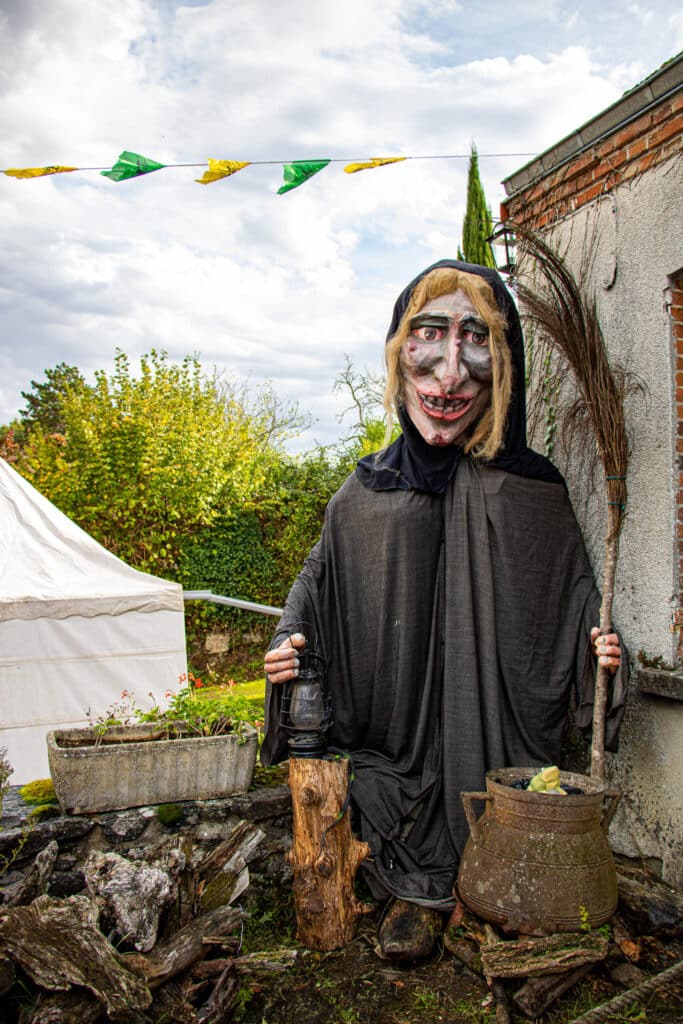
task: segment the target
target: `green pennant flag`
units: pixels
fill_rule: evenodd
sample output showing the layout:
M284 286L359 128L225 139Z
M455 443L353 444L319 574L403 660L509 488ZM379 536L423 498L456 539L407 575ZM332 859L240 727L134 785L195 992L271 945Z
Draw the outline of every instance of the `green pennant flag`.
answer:
M133 152L123 151L119 156L117 161L110 170L99 172L104 176L116 181L120 181L140 176L167 166Z
M297 187L313 176L328 165L331 160L327 159L326 160L307 162L301 161L297 161L283 165L283 171L284 183L278 190L278 194L283 194Z

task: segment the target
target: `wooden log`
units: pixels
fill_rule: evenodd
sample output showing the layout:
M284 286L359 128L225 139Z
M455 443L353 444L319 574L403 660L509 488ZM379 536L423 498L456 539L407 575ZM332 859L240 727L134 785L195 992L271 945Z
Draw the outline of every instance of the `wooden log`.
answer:
M465 938L457 935L447 929L444 935L444 947L450 952L466 967L472 972L481 977L481 960L479 948Z
M16 973L12 961L5 957L0 956L0 996L5 995L12 987L15 981Z
M195 916L196 908L196 874L193 864L193 843L189 835L181 835L165 841L154 848L146 859L150 863L155 863L166 868L175 879L176 889L175 898L169 906L166 913L161 919L157 941L161 941L174 934Z
M142 952L150 951L156 943L160 917L165 906L173 900L177 892L177 887L167 872L153 866L132 862L114 852L92 851L86 862L84 872L88 892L98 908L114 922L118 936L124 938Z
M584 964L560 974L531 976L526 982L513 996L513 1001L518 1010L528 1018L535 1019L543 1015L552 1004L590 972L592 968L592 964Z
M570 1024L601 1024L621 1019L621 1014L630 1008L635 1000L643 1004L646 997L650 997L656 990L670 991L670 986L683 980L683 959L655 976L648 978L636 987L619 994L600 1006L592 1008L579 1017L575 1018Z
M27 1011L25 1018L26 1024L94 1024L99 1019L103 1019L103 1007L94 997L84 990L71 989L65 992L39 993L37 998L31 1009Z
M293 966L298 957L298 951L285 949L260 953L249 954L242 957L233 957L202 961L195 964L191 969L192 977L198 979L204 979L214 977L222 973L228 966L232 966L236 971L244 975L270 975L274 973L281 973Z
M219 946L233 955L240 947L240 939L236 936L232 937L204 935L202 938L202 943L208 945Z
M512 1019L510 1011L510 998L503 982L497 976L488 978L494 998L496 1015L496 1024L512 1024ZM490 947L498 945L500 940L498 935L490 924L484 924L484 930L487 946Z
M209 998L198 1010L196 1017L198 1024L220 1024L229 1019L229 1011L241 986L241 979L232 966L228 966L220 976L213 989Z
M600 932L582 933L560 933L538 938L529 937L513 941L502 941L493 946L482 947L482 964L485 974L496 977L525 977L529 975L560 973L583 963L596 962L606 958L609 942Z
M243 915L239 909L224 905L191 921L173 936L158 945L148 954L132 954L127 960L130 968L143 976L152 990L158 988L203 958L211 946L203 941L204 935L214 936L221 934L228 936L236 929L242 919Z
M612 920L612 937L622 955L630 962L636 962L640 959L641 953L641 948L639 943L633 941L631 935L620 918L616 914Z
M5 906L11 907L27 905L40 895L44 895L47 891L49 881L59 849L57 841L52 840L42 851L38 853L29 869L11 898Z
M633 964L627 961L615 965L609 969L609 975L612 981L620 985L625 988L632 988L638 985L644 980L645 976L644 972Z
M292 967L298 958L298 950L282 949L280 950L273 950L263 953L255 953L236 958L233 963L237 971L246 975L267 975L275 973L280 973Z
M619 909L634 923L638 932L646 935L659 934L670 936L678 936L683 934L683 895L671 889L655 879L640 879L617 872Z
M248 864L254 859L265 836L261 830L251 822L240 820L222 842L197 862L197 852L188 836L174 838L155 847L145 859L148 864L164 871L172 878L174 885L174 896L168 911L161 920L158 935L159 940L165 940L198 916L209 910L236 901L249 884Z
M41 895L28 906L12 908L0 914L0 954L12 959L40 986L49 990L65 990L73 986L87 988L101 1003L110 1017L143 1009L150 1005L152 996L145 982L137 975L128 970L125 962L97 927L97 909L87 897L78 895L60 900Z
M341 948L355 937L358 917L366 908L357 900L354 889L354 879L358 866L371 853L368 845L355 839L351 831L348 811L339 819L346 797L348 782L347 761L291 758L289 776L293 810L293 846L288 856L294 875L294 898L297 922L297 938L310 949L325 951Z
M197 871L198 912L204 912L234 902L249 885L249 874L247 866L255 857L259 846L265 837L265 833L252 823L245 820L238 823L227 838L216 847L200 864Z
M154 1000L150 1009L147 1013L146 1021L161 1022L168 1022L168 1024L197 1024L196 1010L189 1000L190 990L188 984L179 983L175 981L170 981L154 992Z
M200 981L217 977L229 966L234 964L234 957L203 960L196 963L190 969L192 979Z

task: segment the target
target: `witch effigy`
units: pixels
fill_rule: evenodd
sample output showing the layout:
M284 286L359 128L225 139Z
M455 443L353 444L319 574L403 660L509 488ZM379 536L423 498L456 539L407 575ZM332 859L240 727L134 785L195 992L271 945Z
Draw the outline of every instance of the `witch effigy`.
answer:
M469 832L459 795L462 790L480 790L489 769L516 765L541 766L560 764L562 736L573 704L577 727L590 733L596 656L612 673L606 720L605 747L615 750L625 702L628 664L617 633L598 637L600 597L564 482L554 464L527 446L523 341L518 312L499 275L489 268L443 259L417 276L397 299L386 342L387 404L397 415L403 432L388 448L363 459L328 504L323 531L293 586L267 656L266 730L260 758L269 765L287 758L287 737L280 723L281 684L296 677L302 646L301 623L309 623L326 662L334 712L328 742L349 756L354 767L350 794L354 825L372 852L366 879L375 898L397 898L398 906L443 911L453 906L457 867Z

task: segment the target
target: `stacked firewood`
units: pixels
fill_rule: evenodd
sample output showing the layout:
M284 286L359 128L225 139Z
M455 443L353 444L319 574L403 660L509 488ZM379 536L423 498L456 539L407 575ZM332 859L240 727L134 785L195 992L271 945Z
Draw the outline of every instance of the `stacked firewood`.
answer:
M7 1008L16 979L28 980L34 995L29 1008L17 1008L15 1015L2 1018L22 1024L94 1024L111 1020L144 1024L161 1019L180 1024L216 1024L225 1019L246 977L287 969L297 954L291 950L265 955L240 955L239 933L245 912L235 904L249 884L248 866L265 834L248 821L240 821L219 845L206 853L194 847L188 836L167 840L136 861L112 853L91 852L85 866L86 892L60 900L45 895L58 849L54 842L39 854L13 897L0 908L0 997Z
M609 929L582 932L506 936L467 911L463 904L458 902L445 932L443 945L473 974L486 979L495 1008L497 1024L511 1024L514 1013L533 1021L543 1016L555 1002L602 963L607 964L610 979L629 991L629 995L637 999L641 988L649 993L656 987L656 979L648 977L637 965L642 955L641 940L632 938L635 933L655 931L666 936L680 936L683 932L683 896L651 878L645 880L642 872L619 874L619 906L621 913L611 919ZM661 986L683 979L683 964L679 960L662 977ZM630 919L637 931L630 931L625 919ZM668 979L672 971L676 971L675 978Z

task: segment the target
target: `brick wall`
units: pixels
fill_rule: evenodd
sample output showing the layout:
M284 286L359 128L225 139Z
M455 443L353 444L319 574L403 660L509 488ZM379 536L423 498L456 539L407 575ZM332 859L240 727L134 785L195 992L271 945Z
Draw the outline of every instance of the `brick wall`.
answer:
M588 203L683 151L683 91L663 102L557 169L508 199L501 206L501 218L516 221L535 230L539 230L567 216Z

